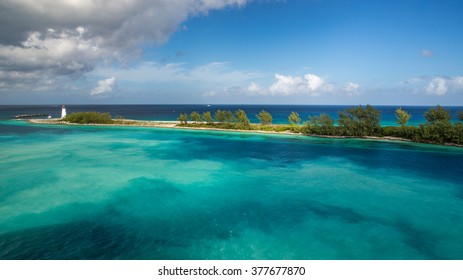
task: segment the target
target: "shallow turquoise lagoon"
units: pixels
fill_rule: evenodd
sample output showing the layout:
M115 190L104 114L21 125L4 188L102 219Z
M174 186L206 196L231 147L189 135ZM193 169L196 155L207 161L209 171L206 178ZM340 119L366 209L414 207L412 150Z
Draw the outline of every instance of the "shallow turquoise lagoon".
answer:
M41 126L4 120L0 126L0 259L463 259L463 149L428 145L383 141L324 139L305 137L140 128Z

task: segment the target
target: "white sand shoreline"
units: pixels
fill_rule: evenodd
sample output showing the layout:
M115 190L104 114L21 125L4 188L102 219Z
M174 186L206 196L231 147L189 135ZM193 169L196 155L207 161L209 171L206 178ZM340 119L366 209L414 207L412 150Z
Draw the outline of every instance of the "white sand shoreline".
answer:
M178 121L158 121L136 120L124 119L124 123L104 124L79 124L66 122L56 118L54 119L28 119L27 121L34 124L66 125L83 126L116 126L125 127L129 126L138 127L168 128L175 129L198 130L214 131L235 132L257 133L268 134L278 134L301 135L305 135L301 133L296 133L288 131L280 132L273 131L255 130L249 130L229 129L206 127L198 127L180 126L176 126L181 123Z

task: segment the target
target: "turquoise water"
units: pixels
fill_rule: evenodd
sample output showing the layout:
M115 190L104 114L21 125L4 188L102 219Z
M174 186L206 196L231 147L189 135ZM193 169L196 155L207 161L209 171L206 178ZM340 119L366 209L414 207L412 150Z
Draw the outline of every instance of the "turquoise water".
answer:
M42 126L13 121L1 121L0 129L0 259L463 259L463 149L411 143L359 140L322 139L306 137L141 128Z

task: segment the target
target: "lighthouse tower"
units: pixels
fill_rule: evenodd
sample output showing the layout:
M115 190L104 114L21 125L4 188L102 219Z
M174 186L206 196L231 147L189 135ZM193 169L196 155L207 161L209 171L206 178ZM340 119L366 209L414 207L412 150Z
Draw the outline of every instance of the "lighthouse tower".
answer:
M66 109L64 105L62 107L61 114L61 118L65 118L67 114L66 113Z

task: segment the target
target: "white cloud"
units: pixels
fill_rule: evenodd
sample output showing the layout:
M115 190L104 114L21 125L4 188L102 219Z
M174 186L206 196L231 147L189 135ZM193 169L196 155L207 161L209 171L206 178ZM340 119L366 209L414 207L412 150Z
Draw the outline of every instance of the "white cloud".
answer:
M270 86L268 92L274 95L286 95L303 94L315 96L325 93L334 91L336 88L334 84L327 82L322 78L314 74L307 74L302 77L296 76L287 76L279 74L275 74L276 82Z
M116 78L114 77L112 77L107 79L99 81L98 80L98 84L90 93L90 95L94 96L113 91L113 88L116 82Z
M296 77L280 75L281 74L275 74L275 79L277 80L274 84L270 86L270 92L274 94L278 94L287 95L300 93L304 92L305 87L303 79L300 77Z
M0 69L2 69L0 75L0 80L5 86L0 90L5 91L48 91L60 88L64 88L67 81L60 78L67 77L73 80L78 78L83 74L92 70L97 62L104 56L104 52L90 41L84 38L85 31L79 28L75 30L66 30L59 32L52 29L48 30L43 34L39 32L31 32L26 39L22 42L20 46L8 46L0 45ZM46 82L53 79L53 83Z
M182 23L190 17L207 13L211 10L221 9L228 6L242 6L246 4L247 0L126 0L114 1L76 0L59 1L49 0L3 0L0 4L1 10L5 11L0 20L0 24L7 27L0 31L0 42L22 41L19 37L26 32L36 31L43 32L48 29L56 30L81 28L88 29L91 38L103 47L110 47L114 49L125 49L136 46L141 42L150 41L157 43L164 43L173 32L180 28Z
M268 87L263 87L254 82L252 82L245 88L240 91L249 95L260 95L283 96L303 95L310 96L317 96L329 94L339 94L346 93L350 96L358 95L360 93L361 89L360 85L352 82L347 83L344 87L341 88L336 86L335 82L328 81L317 75L309 73L303 76L294 76L275 74L274 77L276 81Z
M251 93L258 94L256 93L261 93L262 91L262 89L257 83L253 82L247 87L247 91Z
M21 46L8 46L0 45L0 65L4 69L27 73L33 72L38 70L57 75L79 74L91 70L96 61L103 53L97 46L90 41L83 38L83 33L76 30L65 30L61 32L57 32L49 29L45 35L39 32L30 32L25 41L21 42Z
M361 88L359 84L351 82L348 82L342 89L349 95L352 96L357 95L361 92L360 91Z
M207 13L212 10L233 6L244 6L248 0L125 0L117 1L71 0L65 1L43 0L2 0L0 4L1 15L0 21L0 69L5 72L14 72L18 75L8 75L10 80L0 80L1 85L7 85L2 89L16 89L23 86L22 82L26 77L32 81L31 74L37 76L36 81L45 76L61 76L75 79L91 71L102 62L129 62L140 54L142 44L147 43L157 45L165 43L173 32L181 29L182 23L194 16Z
M317 91L322 88L325 83L323 79L313 74L308 74L303 77L305 78L307 82L307 86L309 91L313 92Z
M437 78L433 78L429 83L426 89L426 92L430 94L443 95L445 95L447 92L448 91L447 80L441 77L435 77Z
M463 91L463 76L427 76L423 77L413 78L406 81L404 83L407 89L412 92L419 94L422 93L426 93L429 95L443 96L450 93L457 93Z
M348 82L344 87L343 89L346 91L351 92L355 92L359 90L360 86L361 85L352 82Z

